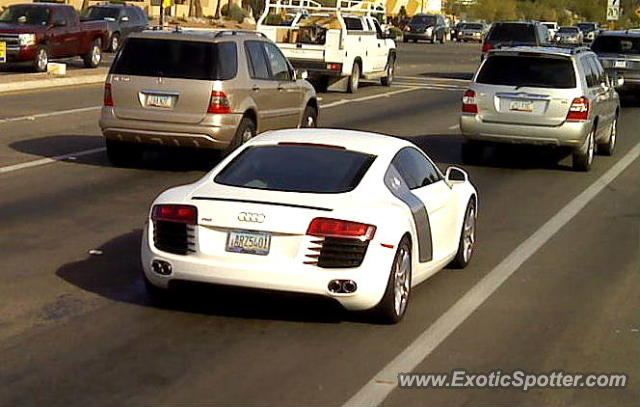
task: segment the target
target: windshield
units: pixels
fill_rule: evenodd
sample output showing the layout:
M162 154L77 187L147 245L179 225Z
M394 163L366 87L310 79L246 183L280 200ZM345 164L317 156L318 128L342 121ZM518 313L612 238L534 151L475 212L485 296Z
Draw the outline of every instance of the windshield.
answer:
M573 65L570 59L564 58L533 57L516 55L495 55L489 57L482 67L475 82L485 84L524 87L553 88L568 89L576 87L576 80Z
M414 16L410 21L411 26L412 25L430 25L432 26L436 24L437 17L433 16L429 16L419 15L418 16Z
M480 24L463 24L460 29L477 30L482 30L483 26Z
M490 41L497 42L524 43L536 43L536 37L533 25L525 24L497 24L492 30L488 38Z
M576 26L582 31L585 32L595 31L595 25L590 23L581 23Z
M26 5L23 6L15 6L7 8L0 16L0 22L16 24L33 25L48 25L50 18L50 10L45 7Z
M215 178L215 183L239 187L278 191L308 193L341 193L353 190L359 183L374 160L374 156L362 153L331 147L296 144L281 144L277 145L252 147L246 149L221 171Z
M632 38L633 37L615 36L599 36L594 42L592 46L593 51L599 53L606 53L629 54L640 55L640 37Z
M119 15L119 10L114 8L104 7L90 7L83 13L83 17L90 20L103 20L108 19L116 21Z
M577 34L579 31L580 30L576 27L561 27L558 32L561 33L566 33Z

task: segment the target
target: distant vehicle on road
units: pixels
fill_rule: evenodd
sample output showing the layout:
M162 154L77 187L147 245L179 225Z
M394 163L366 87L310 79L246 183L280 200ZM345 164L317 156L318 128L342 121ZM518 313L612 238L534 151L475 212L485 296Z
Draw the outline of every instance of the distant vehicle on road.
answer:
M105 49L113 52L117 51L121 43L130 33L142 31L148 27L149 21L145 12L139 6L125 4L112 3L89 6L82 14L81 21L98 21L102 20L107 22L109 33L109 38L106 44Z
M490 52L476 74L469 89L464 94L460 126L466 142L463 146L463 158L471 163L482 156L483 142L495 142L549 145L571 148L573 157L573 169L587 172L591 166L596 150L605 155L612 155L615 147L620 103L614 84L609 80L595 54L585 47L569 49L563 48L514 47Z
M482 52L482 58L484 58L487 52L493 49L504 47L520 46L524 45L531 46L546 46L550 44L550 39L547 27L537 22L498 22L493 24L483 43Z
M581 45L584 40L583 34L578 27L572 26L564 26L559 28L556 34L555 33L554 41L559 44L566 44Z
M462 42L474 41L483 42L485 36L487 31L486 26L482 23L463 23L458 27L456 40L459 42L464 41Z
M95 68L100 64L102 57L102 48L108 37L107 22L99 21L81 22L77 11L71 6L62 4L40 3L10 5L0 15L0 42L6 45L0 49L6 49L6 55L0 55L0 61L12 63L30 62L36 72L45 72L50 59L65 58L81 56L86 67Z
M591 47L598 57L610 78L623 78L624 83L618 91L622 93L640 95L640 31L630 31L609 31L602 34L596 38Z
M559 27L557 22L542 22L543 25L546 26L549 32L549 36L550 38L554 38L556 33L557 33L558 27Z
M599 32L599 24L596 22L585 22L581 23L578 23L577 26L582 32L584 36L584 42L592 42L598 36Z
M448 30L443 16L432 14L418 14L413 16L407 25L405 26L403 36L403 42L411 41L416 42L419 40L427 41L434 43L437 41L441 43L445 43L448 34Z
M106 140L107 154L114 165L129 165L138 161L145 149L154 146L185 147L222 150L228 153L258 133L266 130L293 127L316 127L319 109L315 92L310 83L300 78L276 45L256 32L231 30L213 31L148 31L132 34L125 43L112 66L105 85L104 105L99 125Z
M159 299L166 298L173 283L182 280L312 294L335 299L349 311L376 309L383 322L396 323L404 317L413 287L447 266L464 268L473 255L478 200L476 191L463 170L451 166L444 175L429 158L413 144L402 139L370 133L335 129L292 129L264 133L246 143L196 183L166 190L153 202L144 231L141 256L146 284L151 295Z

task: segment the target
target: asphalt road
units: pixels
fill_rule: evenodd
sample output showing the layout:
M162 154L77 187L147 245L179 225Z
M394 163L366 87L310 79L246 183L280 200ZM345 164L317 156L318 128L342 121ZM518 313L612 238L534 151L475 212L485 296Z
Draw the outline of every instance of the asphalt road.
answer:
M614 157L597 157L591 173L571 172L568 159L552 151L532 148L493 148L480 166L463 165L460 158L461 138L456 127L462 89L480 57L478 44L401 44L398 85L389 88L373 85L363 87L357 95L322 93L320 126L352 128L392 134L412 140L436 160L442 169L455 164L468 170L481 198L476 254L466 270L444 270L415 289L404 321L396 326L377 325L364 316L344 313L331 303L313 298L223 288L195 289L170 308L152 307L140 279L139 250L141 231L150 202L165 188L199 179L213 162L171 155L148 155L143 168L114 168L107 162L97 124L102 85L0 95L0 384L0 406L67 406L256 404L265 405L343 405L502 262L570 202L590 187L602 185L601 177L638 150L637 124L640 108L628 104L621 114L619 142ZM463 405L516 405L636 406L640 397L640 289L639 266L640 166L637 158L556 232L547 237L526 261L423 360L416 360L415 373L448 372L457 367L472 372L524 370L539 373L560 370L567 372L620 372L630 375L626 389L537 389L526 392L513 389L393 389L382 405L458 406Z
M17 63L15 64L0 64L0 76L12 75L19 80L21 76L34 73L34 72L29 63ZM90 70L89 68L85 68L82 60L79 56L78 57L70 58L58 60L53 60L50 62L61 62L67 64L67 71ZM100 67L109 67L113 61L115 54L108 52L103 52L103 58Z

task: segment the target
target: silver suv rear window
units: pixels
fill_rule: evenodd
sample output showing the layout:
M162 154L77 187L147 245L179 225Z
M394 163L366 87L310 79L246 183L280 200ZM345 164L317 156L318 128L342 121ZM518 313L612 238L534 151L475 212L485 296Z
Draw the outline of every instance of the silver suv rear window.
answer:
M594 42L592 46L592 51L599 53L606 53L629 54L640 55L640 37L622 36L599 36Z
M130 38L126 42L121 52L114 63L110 73L122 75L160 77L200 80L228 80L234 78L237 72L237 51L235 42L224 42L216 43L200 41L169 40L153 38Z
M573 64L570 59L561 57L549 57L510 55L494 55L489 57L483 65L476 79L477 83L506 86L571 89L576 87L576 77Z

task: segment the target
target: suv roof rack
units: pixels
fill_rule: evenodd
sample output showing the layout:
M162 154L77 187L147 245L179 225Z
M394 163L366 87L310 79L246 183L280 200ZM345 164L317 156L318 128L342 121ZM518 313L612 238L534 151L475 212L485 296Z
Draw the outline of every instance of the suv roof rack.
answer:
M349 14L360 14L369 15L373 14L386 13L386 6L384 2L380 0L336 0L336 6L325 6L318 2L313 0L267 0L264 10L263 16L267 15L270 9L275 9L276 13L287 9L303 11L328 12L345 12Z
M253 35L260 36L264 38L268 38L267 37L264 33L256 31L246 30L224 29L226 30L221 30L215 33L214 37L230 36L248 35L247 36Z

